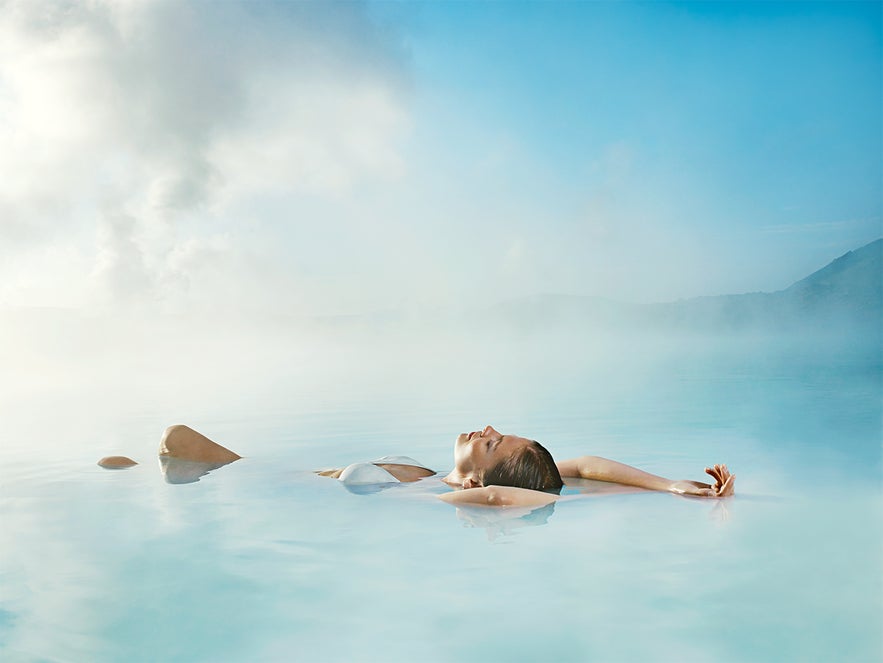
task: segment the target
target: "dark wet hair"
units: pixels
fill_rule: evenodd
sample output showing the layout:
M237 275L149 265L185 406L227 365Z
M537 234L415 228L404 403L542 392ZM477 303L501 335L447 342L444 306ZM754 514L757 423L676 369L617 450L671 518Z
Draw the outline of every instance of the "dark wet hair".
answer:
M532 441L517 453L510 456L486 471L481 476L482 485L510 486L558 493L564 485L554 460L549 452L536 441Z

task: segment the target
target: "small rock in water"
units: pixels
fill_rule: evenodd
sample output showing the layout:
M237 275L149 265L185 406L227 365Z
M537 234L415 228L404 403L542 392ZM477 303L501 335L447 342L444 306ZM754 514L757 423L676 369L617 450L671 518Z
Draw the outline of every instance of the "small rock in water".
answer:
M124 456L108 456L99 460L97 464L102 467L108 469L123 469L131 467L138 464L136 461Z
M161 442L159 452L160 456L168 456L185 460L196 461L204 463L218 463L225 464L242 458L237 454L214 442L200 433L184 425L175 425L166 429Z

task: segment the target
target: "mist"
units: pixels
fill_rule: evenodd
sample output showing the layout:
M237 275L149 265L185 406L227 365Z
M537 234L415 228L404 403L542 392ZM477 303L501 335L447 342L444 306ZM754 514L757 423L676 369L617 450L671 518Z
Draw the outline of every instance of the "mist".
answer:
M548 294L597 296L642 303L784 288L838 256L881 236L881 163L879 110L880 38L860 6L820 23L801 11L731 23L660 7L554 7L537 21L521 8L500 23L499 8L464 8L453 22L438 8L360 4L223 3L209 11L175 2L6 2L0 20L0 97L5 119L0 128L0 308L55 307L114 317L195 314L224 317L353 315L395 310L414 315L449 309L476 310L521 297ZM686 48L657 54L647 22L663 24ZM820 37L832 45L825 69L810 75ZM620 32L649 50L631 55L606 35ZM493 54L513 42L532 44L518 58L502 61ZM739 61L746 77L731 69L746 40L753 44L753 57ZM794 139L787 126L830 128ZM646 57L659 64L652 76L634 64ZM776 100L745 109L742 98ZM542 94L542 79L556 85L557 95ZM842 164L832 177L824 163Z
M436 3L134 0L0 0L0 647L6 660L278 660L360 660L382 651L385 660L450 660L477 650L502 660L638 660L709 655L721 661L881 659L880 497L883 372L883 36L879 3ZM557 503L539 510L453 507L439 500L457 434L487 426L540 441L557 461L597 454L670 479L704 479L703 468L725 462L738 478L734 497L697 499L570 478ZM316 472L400 453L439 473L435 477L352 490ZM162 463L157 454L164 429L183 423L242 457L226 465ZM96 464L106 456L125 456L137 463L116 471ZM477 630L469 602L477 596L488 616Z
M115 452L151 459L165 426L183 422L219 438L247 457L268 461L295 453L290 469L305 471L373 454L422 452L435 467L449 464L449 446L457 433L489 424L552 441L558 453L581 454L590 446L595 454L627 459L664 440L670 417L698 418L698 429L772 425L780 418L789 419L797 406L764 385L803 384L809 375L826 376L834 363L856 380L879 385L883 367L879 305L870 322L854 311L734 324L722 297L717 323L707 314L707 302L698 300L698 312L683 314L684 302L621 310L609 301L603 311L534 300L477 310L437 311L432 316L395 314L287 319L279 317L96 315L50 309L5 315L0 340L4 378L0 384L5 451L13 457L37 453L85 461ZM852 449L833 440L810 442L823 428L813 418L859 407L859 420L873 426L861 404L834 398L824 410L811 409L788 426L800 451L863 453L870 463L879 463L879 449ZM617 435L624 406L640 420L646 437L627 440ZM692 391L709 382L719 400L707 401ZM359 436L341 435L338 428L349 430L354 418L362 422ZM303 455L297 450L318 437L327 441ZM571 422L588 416L595 423L588 429Z
M800 10L729 23L713 15L655 7L549 6L536 15L515 7L505 23L495 7L461 7L452 17L436 6L229 2L206 8L177 2L5 2L0 17L0 167L0 351L4 421L87 427L95 417L149 416L155 429L174 422L213 422L224 413L346 408L370 394L452 404L451 430L477 426L458 407L486 419L541 410L545 382L551 399L566 399L567 384L592 379L592 394L629 394L693 356L739 348L775 363L779 348L874 346L880 325L879 238L881 230L879 118L880 33L860 5L817 21ZM793 288L836 258L869 245L857 267L830 288L824 278ZM659 51L649 24L665 25L685 48ZM831 44L825 70L806 78L821 36ZM608 36L616 32L648 46L635 54ZM496 57L512 43L531 44L515 58ZM788 126L830 128L794 139ZM744 98L778 100L776 108L738 104ZM635 64L649 58L659 65L651 74ZM43 437L63 449L66 436ZM823 164L844 164L834 176ZM753 57L739 59L747 40Z

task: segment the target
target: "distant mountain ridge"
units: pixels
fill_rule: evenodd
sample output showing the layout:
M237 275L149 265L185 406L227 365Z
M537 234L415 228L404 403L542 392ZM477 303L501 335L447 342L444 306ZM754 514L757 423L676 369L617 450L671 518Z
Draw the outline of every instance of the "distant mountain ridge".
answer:
M801 333L811 330L832 331L857 331L883 341L883 237L843 255L782 291L699 297L657 304L636 304L595 296L548 294L531 295L482 308L480 316L489 315L499 323L487 328L493 333L559 329L578 333L609 332L703 332L720 333L746 331ZM314 329L342 334L401 329L463 332L463 319L475 311L435 309L417 314L394 310L341 316L304 316L288 311L277 311L266 317L250 317L241 324L242 330L257 322L261 330ZM0 332L6 331L30 340L56 338L58 330L64 330L61 339L103 337L113 328L117 334L130 334L123 316L77 309L23 307L0 310ZM168 331L183 327L192 330L202 324L213 330L218 321L200 314L153 317L150 324ZM234 326L229 316L220 320L224 329ZM149 325L133 322L134 328L143 332Z
M856 325L883 328L883 237L839 257L821 269L781 291L699 297L672 302L646 305L625 303L598 297L554 295L538 295L505 302L495 307L495 311L520 327L542 327L552 324L621 328L710 330L717 329L787 329L811 326L831 328L840 325Z
M789 287L782 293L798 300L808 307L816 306L821 303L833 304L849 307L857 311L866 311L879 310L883 299L883 237L855 251L851 251L836 259L823 268Z

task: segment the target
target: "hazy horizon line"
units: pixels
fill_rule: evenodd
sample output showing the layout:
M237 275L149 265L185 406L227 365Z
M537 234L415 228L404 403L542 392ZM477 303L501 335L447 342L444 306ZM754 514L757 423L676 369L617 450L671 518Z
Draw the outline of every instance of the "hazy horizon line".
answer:
M781 293L827 268L844 257L883 241L882 236L831 259L823 265L786 286L778 289L729 292L705 295L687 296L671 299L648 301L637 301L609 295L600 295L555 291L541 291L514 297L499 298L484 304L492 307L534 299L540 300L558 298L590 300L635 306L647 306L676 304L709 299ZM362 311L321 314L313 313L299 313L290 310L276 309L271 312L285 314L291 317L315 320L349 318L368 318L387 314L432 310L436 311L457 308L436 303L419 306L393 306ZM25 311L89 312L94 313L119 312L119 308L97 305L66 306L60 305L12 305L0 304L0 312ZM165 317L187 317L187 311L163 311L161 306L151 307L149 305L136 308L152 314L165 313ZM477 306L473 304L464 310L470 310ZM203 309L196 313L206 313Z

